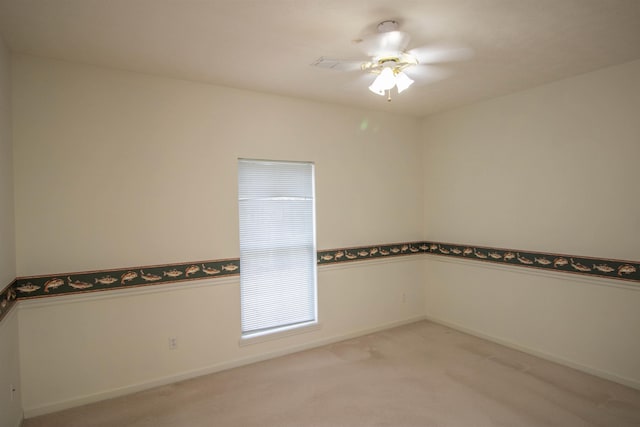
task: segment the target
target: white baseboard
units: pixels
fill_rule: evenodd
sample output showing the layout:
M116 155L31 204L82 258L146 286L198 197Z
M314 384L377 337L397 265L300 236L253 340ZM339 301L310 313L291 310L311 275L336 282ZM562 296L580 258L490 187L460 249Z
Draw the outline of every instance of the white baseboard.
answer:
M24 417L29 418L104 400L122 396L177 382L242 366L305 350L366 335L388 329L424 320L425 316L418 316L340 335L324 338L307 343L288 347L254 356L227 361L201 368L143 382L88 395L24 409Z
M640 390L640 381L621 377L609 372L581 364L544 352L484 333L452 322L426 315L424 318L430 321L492 342L556 363L608 380L636 389Z

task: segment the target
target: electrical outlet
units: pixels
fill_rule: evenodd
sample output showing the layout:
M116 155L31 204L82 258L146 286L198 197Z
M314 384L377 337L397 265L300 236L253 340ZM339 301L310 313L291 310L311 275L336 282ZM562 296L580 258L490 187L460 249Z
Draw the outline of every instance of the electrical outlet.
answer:
M169 348L170 350L174 350L177 349L177 345L178 345L176 337L170 337L169 340Z

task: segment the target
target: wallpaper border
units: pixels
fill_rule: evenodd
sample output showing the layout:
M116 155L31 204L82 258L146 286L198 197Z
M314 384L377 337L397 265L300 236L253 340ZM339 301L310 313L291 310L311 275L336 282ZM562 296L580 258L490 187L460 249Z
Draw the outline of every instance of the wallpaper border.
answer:
M423 241L414 241L410 242L391 243L372 245L374 246L358 246L324 250L318 250L317 257L318 266L329 264L369 260L379 258L394 257L419 254L425 252L428 248Z
M196 280L235 276L239 275L240 265L239 258L199 261L130 267L124 268L62 273L51 275L42 275L17 278L16 290L18 299L27 299L122 289L192 281Z
M6 315L10 312L12 308L16 303L17 298L16 287L17 280L15 278L11 283L4 288L0 293L0 321L2 321Z
M434 255L460 258L483 262L552 271L625 281L640 284L640 262L636 261L573 255L548 252L530 251L483 246L479 246L451 243L427 241L423 243L428 247L427 253Z
M365 246L355 246L317 251L317 266L349 262L423 254L452 257L484 262L552 271L640 283L640 262L623 260L562 254L430 241L413 241L407 242L380 244ZM0 313L0 317L14 304L16 299L28 299L147 286L240 275L240 260L236 258L204 261L198 261L156 265L23 277L19 277L0 294L5 306Z

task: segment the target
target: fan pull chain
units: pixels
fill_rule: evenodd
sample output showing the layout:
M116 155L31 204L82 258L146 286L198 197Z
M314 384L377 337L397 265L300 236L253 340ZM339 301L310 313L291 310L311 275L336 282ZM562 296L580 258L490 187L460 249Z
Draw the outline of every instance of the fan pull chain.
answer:
M389 90L387 91L388 95L387 100L389 102L391 102L391 90Z

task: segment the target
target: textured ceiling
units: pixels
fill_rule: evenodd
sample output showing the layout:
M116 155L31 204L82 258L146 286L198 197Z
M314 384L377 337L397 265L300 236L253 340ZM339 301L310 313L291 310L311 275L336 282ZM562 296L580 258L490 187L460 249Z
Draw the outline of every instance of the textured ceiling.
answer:
M421 116L640 58L640 0L221 0L0 0L0 31L7 46L13 51L54 58L315 100ZM343 72L310 66L319 57L354 59L364 58L355 40L375 31L377 22L394 18L412 37L410 48L448 43L472 48L474 55L470 60L441 64L416 77L417 83L390 103L366 90L374 76L359 71Z

